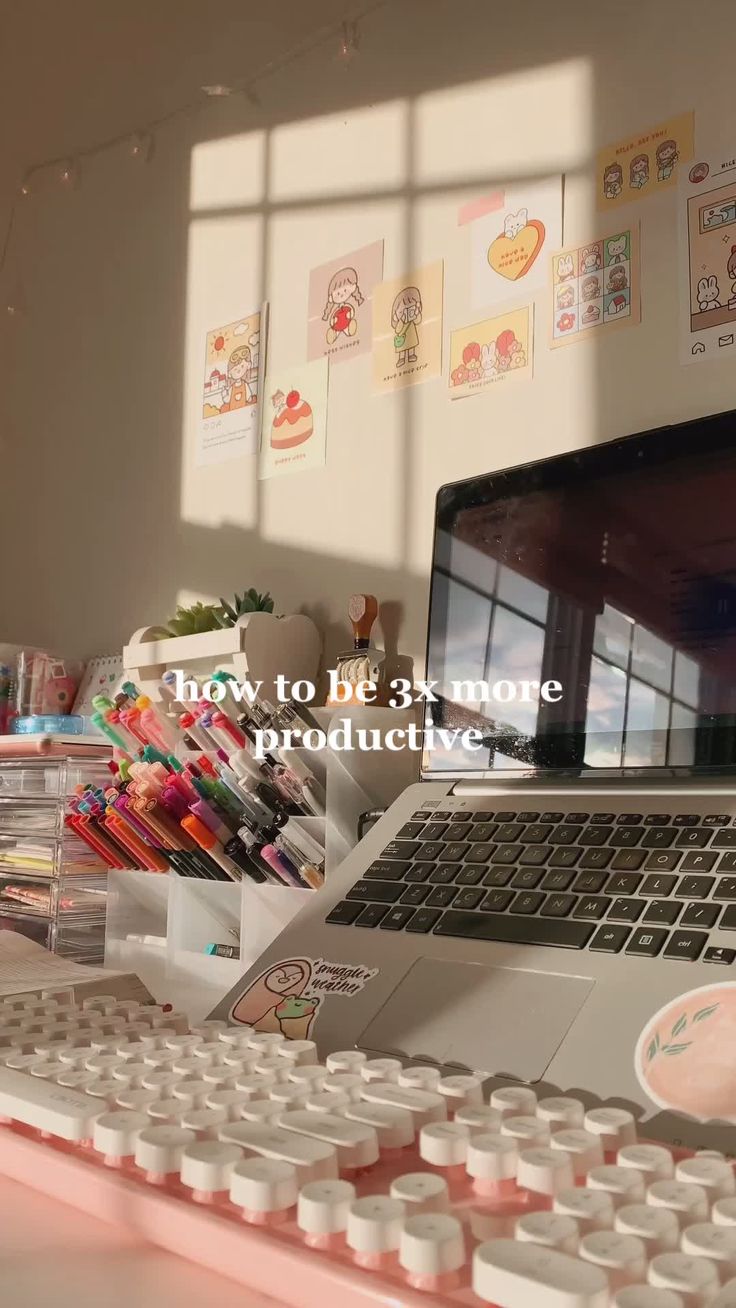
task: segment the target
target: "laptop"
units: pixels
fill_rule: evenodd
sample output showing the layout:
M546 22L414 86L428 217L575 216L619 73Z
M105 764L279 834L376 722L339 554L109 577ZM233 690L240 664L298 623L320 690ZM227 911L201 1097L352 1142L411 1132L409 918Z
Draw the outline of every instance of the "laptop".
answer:
M427 680L435 686L423 712L436 744L422 756L421 779L402 794L212 1014L296 1038L316 1039L321 1055L347 1048L484 1074L491 1088L524 1084L543 1094L572 1094L592 1106L605 1101L634 1111L649 1136L698 1148L733 1149L736 1085L736 412L669 427L444 486L437 495L427 646Z

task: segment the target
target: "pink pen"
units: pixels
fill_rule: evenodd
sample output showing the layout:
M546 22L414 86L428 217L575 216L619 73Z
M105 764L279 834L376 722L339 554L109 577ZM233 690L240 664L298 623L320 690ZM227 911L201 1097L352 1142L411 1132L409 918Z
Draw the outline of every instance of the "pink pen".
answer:
M165 743L167 747L163 752L167 753L178 745L180 741L179 733L169 719L156 711L149 697L144 695L138 697L136 705L141 711L141 721L149 732L154 731Z
M273 844L265 845L259 852L262 859L266 862L285 884L294 887L304 888L303 883L287 871L283 864L278 851Z
M192 713L186 712L180 715L179 720L179 726L195 743L200 749L205 750L210 749L210 741L206 734L201 728L196 725L196 719Z
M134 708L126 709L120 711L120 720L133 737L144 745L148 742L141 728L140 719L140 711Z
M159 728L159 723L157 719L150 709L144 709L140 714L140 724L146 736L147 743L152 745L156 749L163 753L168 753L171 747Z

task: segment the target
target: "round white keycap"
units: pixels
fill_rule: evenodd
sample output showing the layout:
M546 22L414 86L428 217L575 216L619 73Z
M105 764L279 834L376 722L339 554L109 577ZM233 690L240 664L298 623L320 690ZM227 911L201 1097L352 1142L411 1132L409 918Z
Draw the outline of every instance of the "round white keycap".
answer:
M558 1096L544 1098L539 1101L536 1111L540 1119L549 1123L552 1130L568 1128L582 1128L585 1112L583 1103L575 1098Z
M170 1098L158 1099L146 1107L146 1114L150 1120L151 1125L172 1126L179 1126L181 1114L188 1109L193 1109L193 1102Z
M224 1057L224 1048L219 1041L213 1040L203 1042L194 1046L191 1051L194 1058L198 1060L206 1059L207 1061L221 1062Z
M269 1099L280 1104L286 1109L296 1109L305 1107L308 1095L306 1089L290 1082L282 1084L276 1084L269 1092Z
M411 1116L406 1110L388 1105L359 1103L347 1105L344 1109L346 1119L370 1126L376 1131L380 1150L406 1148L414 1142L415 1134Z
M179 1084L182 1078L171 1070L151 1069L147 1069L141 1079L141 1084L142 1088L156 1090L162 1094L169 1094L175 1085Z
M675 1176L678 1181L700 1185L712 1199L725 1199L736 1195L736 1174L732 1166L724 1160L700 1155L696 1157L684 1160L677 1164Z
M680 1237L679 1223L674 1213L667 1209L653 1207L647 1204L637 1203L623 1206L616 1213L614 1222L615 1230L623 1234L633 1235L645 1242L649 1257L678 1248Z
M736 1198L718 1199L713 1205L711 1217L714 1223L725 1226L736 1226Z
M250 1074L244 1077L236 1077L234 1087L250 1100L266 1099L269 1092L278 1082L275 1077L270 1074Z
M347 1096L348 1101L355 1102L360 1101L364 1083L360 1074L354 1073L336 1073L328 1075L324 1081L322 1089L323 1093L337 1093Z
M237 1163L230 1174L230 1198L232 1203L247 1210L258 1213L270 1213L283 1212L297 1203L298 1191L297 1170L292 1164L279 1160L263 1158L253 1158Z
M242 1049L231 1049L225 1046L226 1050L223 1059L222 1066L227 1069L231 1075L246 1075L252 1072L259 1056L252 1051L248 1051L245 1055Z
M349 1208L346 1238L348 1246L356 1252L364 1254L380 1254L398 1249L404 1220L405 1208L399 1200L381 1195L370 1195L360 1199L354 1200Z
M320 1091L308 1094L305 1101L305 1107L309 1110L317 1113L340 1114L355 1102L343 1091L335 1088L329 1091Z
M117 1066L112 1066L107 1075L113 1080L120 1082L121 1086L127 1086L132 1089L153 1087L142 1087L143 1078L152 1070L143 1062L128 1061L120 1060Z
M671 1180L653 1182L647 1190L646 1201L653 1206L666 1208L680 1215L681 1225L688 1225L695 1222L707 1220L709 1213L708 1199L705 1190L701 1186Z
M136 1165L144 1171L164 1175L179 1172L184 1148L195 1143L195 1132L172 1125L147 1125L137 1136L134 1153Z
M519 1153L516 1141L510 1137L489 1133L470 1137L467 1147L466 1170L470 1176L477 1180L498 1182L510 1179L516 1176Z
M635 1283L646 1280L647 1250L643 1242L635 1236L620 1233L616 1231L599 1231L589 1233L582 1237L579 1247L579 1257L604 1269L610 1274L617 1274L616 1278Z
M141 1062L152 1070L172 1070L174 1064L178 1058L176 1051L166 1049L158 1050L153 1049L144 1053Z
M121 1043L116 1046L116 1053L123 1059L127 1061L142 1061L143 1055L147 1052L156 1049L156 1042L155 1037L148 1035L141 1035L139 1038L127 1041L125 1044Z
M197 1076L207 1083L211 1088L234 1088L236 1078L232 1073L232 1069L228 1068L223 1064L216 1064L212 1066L204 1066Z
M59 1050L57 1055L58 1061L63 1062L65 1066L78 1068L84 1065L89 1056L89 1047L71 1047Z
M202 1077L203 1072L214 1065L210 1060L199 1060L195 1059L190 1051L185 1051L185 1056L181 1057L177 1056L171 1066L171 1070L181 1077L185 1077L193 1079L198 1079Z
M297 1225L308 1234L318 1236L334 1234L344 1231L347 1225L350 1206L355 1200L355 1188L351 1183L341 1180L312 1181L301 1187L298 1197L297 1212Z
M576 1179L583 1179L592 1168L603 1165L604 1153L600 1138L581 1128L572 1128L553 1132L550 1142L551 1149L562 1151L568 1155L571 1161Z
M329 1073L325 1066L317 1064L313 1065L303 1065L289 1066L288 1081L304 1087L309 1091L319 1091Z
M85 1066L90 1070L100 1075L110 1075L115 1068L123 1067L124 1061L117 1054L96 1054L87 1058Z
M269 1056L273 1052L275 1053L276 1047L284 1042L285 1038L283 1034L279 1033L264 1033L254 1032L248 1036L248 1047L265 1056Z
M120 1093L120 1083L110 1080L101 1078L96 1080L91 1084L86 1087L85 1093L92 1099L104 1104L111 1109L118 1107L118 1096Z
M329 1073L360 1073L360 1069L367 1060L367 1055L357 1050L349 1050L332 1053L326 1058L326 1068Z
M565 1254L527 1242L504 1239L492 1239L478 1246L473 1254L472 1287L476 1295L487 1303L508 1308L568 1308L609 1308L608 1278L602 1269Z
M465 1251L462 1227L457 1218L441 1213L423 1213L406 1218L401 1233L399 1249L399 1263L411 1276L438 1276L458 1270L465 1262Z
M720 1284L717 1268L713 1262L705 1258L695 1257L679 1252L670 1252L655 1256L649 1264L648 1281L653 1287L671 1289L686 1296L686 1302L694 1308L704 1308L712 1303Z
M289 1065L282 1059L270 1053L263 1056L257 1056L253 1068L253 1073L259 1075L266 1075L271 1076L276 1083L284 1082L288 1079Z
M635 1169L619 1167L615 1165L602 1165L589 1170L586 1180L587 1188L595 1190L603 1190L611 1195L615 1206L641 1202L645 1199L645 1186L643 1177Z
M63 1075L67 1070L64 1064L54 1060L52 1061L46 1061L42 1064L38 1064L30 1068L30 1075L34 1077L51 1081L55 1081L58 1075Z
M114 1082L117 1089L116 1101L120 1108L134 1112L145 1112L149 1105L162 1097L160 1093L154 1090L132 1089L121 1089L119 1082Z
M218 1141L199 1141L185 1147L182 1153L180 1172L182 1183L191 1189L206 1193L215 1193L229 1189L230 1177L233 1168L243 1155L242 1149L235 1145Z
M362 1079L366 1082L397 1082L399 1075L403 1068L403 1064L399 1060L390 1058L368 1059L359 1069Z
M399 1073L397 1082L400 1087L431 1091L435 1090L442 1074L439 1069L429 1066L417 1066L408 1068Z
M241 1093L233 1089L214 1089L211 1094L207 1096L205 1107L222 1109L226 1112L227 1120L234 1121L240 1120L241 1109L248 1101Z
M517 1166L517 1184L520 1188L551 1196L574 1185L575 1178L572 1163L569 1157L562 1152L543 1147L520 1150Z
M642 1285L625 1286L616 1293L611 1301L611 1308L685 1308L684 1300L675 1292Z
M600 1136L605 1152L616 1152L619 1148L636 1143L637 1133L635 1120L632 1114L626 1110L614 1108L599 1108L588 1111L585 1115L584 1128L591 1133Z
M208 1096L212 1091L212 1086L200 1079L191 1078L178 1081L167 1093L176 1098L185 1098L193 1100L195 1107L204 1107Z
M93 1130L93 1143L95 1150L108 1157L121 1158L134 1155L136 1142L139 1133L150 1125L149 1120L143 1112L119 1111L102 1114L95 1120Z
M276 1122L285 1109L283 1104L272 1100L248 1100L241 1107L236 1121L240 1120L250 1122L261 1123Z
M228 1116L224 1108L206 1108L196 1108L182 1112L180 1121L183 1128L193 1131L199 1139L216 1139L220 1128L228 1122Z
M736 1230L709 1222L692 1224L683 1230L680 1247L682 1252L692 1256L709 1258L718 1264L719 1271L725 1280L736 1276Z
M537 1099L536 1093L527 1087L519 1086L493 1090L490 1099L490 1106L498 1110L505 1116L515 1116L532 1114L536 1111Z
M82 1009L86 1012L93 1010L105 1014L109 1014L113 1012L118 1002L118 998L114 995L106 994L99 994L83 999L82 1004Z
M549 1212L535 1212L526 1214L517 1219L514 1233L517 1240L531 1242L574 1255L577 1251L579 1232L577 1224L573 1218Z
M204 1039L201 1035L195 1034L179 1035L173 1034L164 1041L164 1044L167 1049L181 1053L190 1053L195 1048L204 1044Z
M220 1032L219 1037L220 1042L228 1046L232 1049L237 1049L246 1048L249 1036L252 1032L252 1027L245 1025L240 1025L236 1027L227 1027L224 1031Z
M456 1122L431 1123L421 1128L419 1139L419 1154L423 1160L435 1166L446 1167L462 1165L466 1159L468 1141L470 1137L469 1129Z
M458 1108L483 1105L483 1083L479 1077L472 1075L455 1075L441 1078L436 1087L436 1092L442 1095L447 1101L448 1111L453 1111Z
M205 1040L212 1040L219 1039L222 1033L227 1032L230 1028L227 1022L219 1019L207 1019L197 1024L192 1025L189 1029L192 1033L202 1035Z
M314 1041L306 1040L285 1041L285 1042L276 1046L276 1054L291 1066L312 1066L318 1064L317 1046Z
M445 1212L449 1206L449 1195L447 1183L442 1176L430 1172L409 1173L396 1178L391 1185L391 1197L401 1202L409 1213L428 1212Z
M550 1140L550 1130L548 1124L532 1116L525 1115L509 1116L503 1118L500 1130L501 1134L513 1138L520 1142L520 1148L524 1144L545 1146Z
M674 1174L674 1161L669 1150L660 1146L637 1143L620 1149L617 1154L617 1162L619 1166L634 1168L643 1175L647 1184L657 1180L665 1180L671 1178Z
M614 1221L614 1210L612 1198L607 1192L593 1190L583 1187L576 1187L557 1194L553 1201L553 1212L575 1218L581 1234L596 1230L610 1229Z
M97 1080L95 1073L89 1072L79 1069L69 1069L57 1078L57 1084L64 1087L81 1090L85 1090Z
M500 1111L484 1104L465 1107L459 1107L453 1114L453 1121L469 1127L471 1134L484 1133L499 1133L502 1117Z

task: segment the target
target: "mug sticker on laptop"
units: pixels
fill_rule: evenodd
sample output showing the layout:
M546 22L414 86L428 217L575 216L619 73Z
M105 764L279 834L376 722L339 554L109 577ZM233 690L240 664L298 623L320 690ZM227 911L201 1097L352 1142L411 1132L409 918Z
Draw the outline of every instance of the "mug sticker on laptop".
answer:
M230 1016L233 1021L251 1025L256 1031L281 1033L288 1039L307 1040L324 998L328 996L350 997L358 993L379 971L357 963L330 962L323 959L289 958L272 965L257 976L233 1004Z
M701 1121L714 1119L736 1122L736 983L730 982L697 988L670 1001L651 1018L640 1035L635 1052L635 1066L638 1079L649 1098L659 1107L682 1113Z

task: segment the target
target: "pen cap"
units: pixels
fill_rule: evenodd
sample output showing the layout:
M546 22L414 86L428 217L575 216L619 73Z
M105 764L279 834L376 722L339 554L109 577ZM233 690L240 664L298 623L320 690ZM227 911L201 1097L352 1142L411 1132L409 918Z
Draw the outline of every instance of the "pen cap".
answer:
M193 815L190 815L182 819L181 826L185 830L193 837L200 846L206 849L213 849L219 842L214 834L200 819Z

